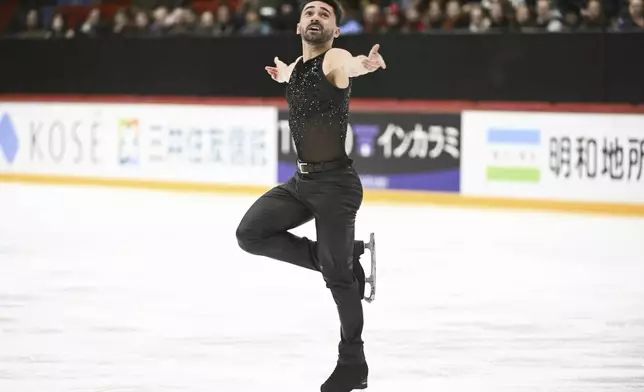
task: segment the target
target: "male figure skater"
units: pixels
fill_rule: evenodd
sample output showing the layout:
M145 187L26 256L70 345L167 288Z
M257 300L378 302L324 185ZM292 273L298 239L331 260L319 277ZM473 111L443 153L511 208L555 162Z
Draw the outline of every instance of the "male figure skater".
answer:
M321 392L346 392L367 387L368 368L365 357L362 338L363 322L362 302L365 286L365 273L358 259L365 251L364 241L354 241L356 214L362 203L363 195L362 183L345 150L351 83L352 78L387 67L375 44L368 56L352 56L347 50L332 48L333 40L339 36L343 12L337 0L304 1L296 32L302 36L302 55L288 66L275 56L275 67L270 66L265 69L276 82L287 83L286 96L289 108L289 122L298 155L297 172L290 180L271 189L253 204L242 219L236 232L239 245L246 252L279 260L320 272L336 303L341 325L341 337L336 368L321 387ZM287 231L314 219L316 220L317 242L293 235Z

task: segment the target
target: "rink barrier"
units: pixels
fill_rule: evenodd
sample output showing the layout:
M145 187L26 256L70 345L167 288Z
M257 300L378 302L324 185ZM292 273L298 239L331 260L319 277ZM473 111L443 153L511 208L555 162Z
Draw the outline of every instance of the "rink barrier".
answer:
M643 162L635 160L634 148L641 139L644 152L644 125L640 127L644 106L587 104L433 102L357 99L352 102L351 133L353 142L347 146L365 183L365 202L392 204L432 204L450 206L644 216L644 181L635 177ZM187 192L259 195L294 172L294 152L288 142L290 136L284 110L284 101L275 99L82 96L0 96L0 148L0 181L38 184L115 187ZM486 134L489 122L506 121L505 126L518 130L511 121L521 121L521 127L530 132L554 115L589 115L589 111L599 121L612 122L619 112L625 122L624 131L619 133L623 147L622 154L631 160L628 179L620 182L596 175L570 197L571 182L553 183L551 164L535 176L534 168L490 171L484 163L491 152L479 147L485 143L471 138ZM168 137L171 153L145 161L142 145L145 132L181 136L184 129L201 129L197 143L173 149ZM32 143L30 154L17 152L12 166L6 164L8 147L3 111L11 111L13 124L23 143ZM562 140L558 132L577 130L564 136L573 142L583 127L574 127L543 129L544 139ZM387 133L405 138L414 134L408 147L388 144ZM202 147L216 144L223 155L237 152L208 166L216 158ZM616 134L600 127L595 132L594 146L601 150L602 139ZM449 155L434 148L437 136L445 144L450 137L454 148ZM217 123L219 139L206 138L203 128ZM495 179L509 176L510 182L482 182L481 177L491 173ZM35 142L34 136L43 139L47 123L54 138ZM101 121L118 117L118 127L108 128ZM417 166L419 154L425 158L422 176ZM11 103L27 104L27 108L10 107ZM66 112L59 124L53 118ZM536 180L550 181L536 187ZM230 144L222 146L221 140L231 140ZM596 122L587 122L585 128L591 127ZM31 107L40 102L46 106ZM168 104L158 110L157 104ZM117 157L113 162L104 157ZM193 161L204 164L190 166ZM429 151L439 151L430 157ZM578 116L567 120L584 119Z
M354 54L366 54L377 43L389 66L385 71L372 73L356 79L352 93L354 98L402 97L426 100L457 99L472 101L625 102L644 102L644 79L635 77L644 69L644 36L638 32L610 33L599 31L517 34L474 34L443 32L426 34L341 34L334 43ZM89 40L32 40L10 39L0 40L0 53L5 54L0 62L0 90L13 93L50 94L70 93L135 95L204 96L283 97L283 87L273 82L263 69L277 56L287 63L301 55L301 43L296 34L290 32L259 37L233 36L204 37L176 36L159 39L136 38ZM57 57L45 67L32 59L42 57L44 53L55 53ZM78 66L78 57L83 58L83 67Z

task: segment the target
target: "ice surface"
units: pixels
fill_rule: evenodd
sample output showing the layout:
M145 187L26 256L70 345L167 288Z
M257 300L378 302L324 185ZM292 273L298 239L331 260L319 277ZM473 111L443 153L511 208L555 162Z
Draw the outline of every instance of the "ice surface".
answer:
M335 365L339 326L333 299L318 274L275 261L245 254L236 246L236 224L255 197L180 194L143 191L0 184L0 392L203 392L316 391ZM378 290L375 303L365 304L365 348L370 366L369 391L511 392L530 391L644 391L644 219L431 207L395 207L365 204L358 215L357 234L364 239L375 230L378 249ZM315 237L312 222L294 232Z

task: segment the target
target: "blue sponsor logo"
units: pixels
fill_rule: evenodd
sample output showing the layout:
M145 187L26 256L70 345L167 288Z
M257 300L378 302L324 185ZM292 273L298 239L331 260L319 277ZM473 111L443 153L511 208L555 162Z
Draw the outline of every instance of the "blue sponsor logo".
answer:
M0 148L7 162L13 163L19 149L19 141L13 124L9 115L5 113L0 118Z
M357 144L356 152L359 156L364 157L369 157L374 155L376 147L376 139L380 131L380 127L377 125L359 124L355 124L352 128L356 136Z
M541 144L541 132L537 129L507 129L493 128L487 130L487 143L490 147L492 152L492 161L487 163L486 172L487 181L517 182L528 183L539 183L541 178L541 173L538 160L539 148Z
M487 135L487 142L492 143L522 145L539 145L541 141L541 134L539 130L535 130L527 129L523 130L517 129L489 129Z

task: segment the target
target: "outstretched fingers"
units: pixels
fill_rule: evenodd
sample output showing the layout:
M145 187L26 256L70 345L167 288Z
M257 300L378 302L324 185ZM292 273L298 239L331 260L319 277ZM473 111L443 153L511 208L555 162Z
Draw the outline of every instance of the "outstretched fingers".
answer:
M372 60L368 58L362 61L362 64L367 70L372 71L378 69L380 66L380 62L377 60Z
M278 75L278 69L275 67L266 66L265 68L266 70L272 78L276 79Z
M379 53L377 56L377 60L381 68L386 69L386 64L383 58Z
M370 70L375 66L376 68L380 67L384 69L386 68L386 64L379 52L380 47L379 44L375 44L370 51L367 59L370 63L369 64ZM364 66L367 67L367 65Z

